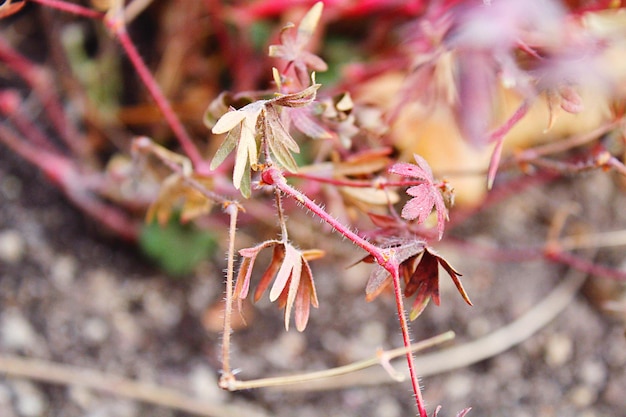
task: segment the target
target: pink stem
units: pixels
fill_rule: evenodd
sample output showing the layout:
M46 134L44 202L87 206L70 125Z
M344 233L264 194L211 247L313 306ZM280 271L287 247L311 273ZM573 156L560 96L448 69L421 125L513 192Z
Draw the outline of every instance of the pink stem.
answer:
M69 13L80 16L96 19L101 19L104 17L104 13L91 9L81 6L77 4L71 3L61 0L30 0L30 1L44 5L48 7L60 10Z
M41 102L50 121L61 138L76 155L85 156L89 155L89 149L86 143L81 140L81 136L67 118L60 100L53 87L54 83L50 74L46 69L35 64L14 50L5 38L0 37L0 60L4 62L13 72L24 80L34 92Z
M37 147L18 137L10 130L0 123L0 140L17 154L43 171L52 183L59 187L72 202L83 211L123 238L130 241L137 241L138 229L137 223L130 219L125 213L114 206L106 204L97 198L85 187L80 184L86 174L79 171L69 158Z
M380 189L388 187L407 187L424 184L426 182L422 180L406 181L386 181L377 183L376 180L358 180L342 179L323 177L295 172L287 172L283 174L286 177L302 178L311 181L339 186L353 187L358 188L378 188Z
M589 274L618 281L626 281L626 271L595 264L585 260L576 255L567 252L559 251L553 251L545 254L548 260L571 266L574 268Z
M493 151L488 171L487 188L491 190L499 164L505 135L527 114L529 107L528 101L524 101L508 120L500 127L491 133L489 141L497 143Z
M287 184L286 180L281 171L271 165L262 174L262 179L265 184L272 185L306 207L331 226L338 232L374 257L379 265L385 268L391 275L393 279L397 310L403 337L404 344L407 349L411 346L410 335L402 298L403 297L399 275L399 266L396 259L387 251L374 245L339 222L323 209L304 194ZM428 417L425 408L414 364L413 355L408 349L406 357L413 389L416 397L416 403L421 417Z
M428 417L427 412L426 412L419 382L415 368L413 354L410 349L411 341L407 319L403 303L403 297L398 269L396 265L395 270L391 271L390 270L393 281L395 301L396 301L397 311L402 333L404 347L407 348L406 358L411 380L413 391L416 397L416 403L420 417Z
M210 171L209 166L203 158L185 128L176 114L138 52L134 44L128 35L123 20L123 15L114 15L114 17L110 17L105 18L105 23L108 28L117 38L137 72L140 78L152 96L185 152L192 162L197 173L201 175L207 175Z
M0 92L0 114L4 115L7 120L12 122L24 137L33 144L49 152L61 153L61 151L51 142L43 131L29 120L20 109L24 104L22 98L16 90L7 90Z
M373 256L379 264L387 269L390 262L389 256L383 253L383 250L372 244L368 241L351 230L335 219L328 213L304 194L296 189L287 184L286 180L281 171L271 165L262 173L262 179L266 184L274 186L300 203L310 210L344 236Z

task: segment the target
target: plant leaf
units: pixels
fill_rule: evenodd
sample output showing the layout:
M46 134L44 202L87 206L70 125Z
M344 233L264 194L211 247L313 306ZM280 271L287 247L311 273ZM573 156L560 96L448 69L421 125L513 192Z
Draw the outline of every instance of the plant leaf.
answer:
M218 120L212 129L212 133L217 134L221 134L227 132L231 130L238 125L248 116L243 109L241 110L232 110L226 113L221 117Z
M239 138L241 134L241 127L242 126L238 125L231 130L225 139L216 152L212 160L210 165L210 169L213 170L217 168L235 148L237 144Z

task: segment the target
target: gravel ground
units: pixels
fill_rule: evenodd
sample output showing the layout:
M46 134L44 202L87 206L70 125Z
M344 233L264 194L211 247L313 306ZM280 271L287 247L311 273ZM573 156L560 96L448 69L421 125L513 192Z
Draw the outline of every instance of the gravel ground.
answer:
M312 416L374 416L395 417L415 415L409 383L381 383L359 388L350 385L377 381L373 373L354 376L337 389L313 391L260 390L229 394L216 388L219 364L219 335L214 329L222 288L223 258L203 264L196 275L175 281L149 264L135 248L108 236L70 205L36 173L0 149L0 354L47 360L172 388L209 403L232 405L233 415ZM545 416L617 417L626 415L626 339L624 333L624 315L607 315L598 307L606 298L623 299L625 287L593 278L557 318L518 345L501 354L453 371L423 377L424 394L430 410L442 403L442 416L452 416L463 407L474 407L469 416ZM337 268L314 266L321 307L314 311L306 333L284 332L280 312L264 301L246 313L250 325L234 334L233 366L241 369L240 377L246 379L304 370L319 370L374 356L379 346L387 349L402 345L392 298L383 296L371 303L364 302L363 289L369 266L360 265L346 271L343 267L360 256L337 239L322 238L350 255L336 262ZM442 306L432 306L411 326L417 340L449 330L457 332L456 346L481 338L514 321L537 304L570 273L566 268L541 262L495 263L450 245L440 249L464 275L464 282L475 306L467 307L444 276L442 280ZM566 201L577 201L581 210L573 219L581 225L592 223L597 230L614 230L626 227L623 193L604 172L577 179L575 189L564 183L518 195L455 232L486 244L510 246L543 240L550 217ZM0 413L3 417L74 416L104 417L181 416L186 413L90 389L80 384L57 385L0 374ZM598 261L619 266L624 260L621 249L597 251ZM393 365L403 369L402 360Z

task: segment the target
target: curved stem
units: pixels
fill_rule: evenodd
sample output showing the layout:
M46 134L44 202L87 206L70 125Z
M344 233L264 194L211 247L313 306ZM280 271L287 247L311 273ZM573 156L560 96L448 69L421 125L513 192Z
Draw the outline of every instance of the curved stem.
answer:
M385 367L384 363L411 352L417 352L453 339L455 335L453 331L448 331L437 336L412 344L409 349L402 347L387 351L379 352L376 357L329 369L302 374L264 378L246 381L234 380L227 390L236 391L250 389L272 387L283 387L287 385L291 385L337 377L343 375L349 374L378 365L380 365L389 373ZM398 380L398 376L389 379L397 381L405 379L403 373Z
M310 210L331 226L338 232L373 256L380 265L387 268L390 260L387 251L376 246L354 232L340 222L335 219L321 207L303 193L289 185L286 181L281 171L272 166L268 166L262 175L263 181L269 185L272 185Z
M210 171L208 164L202 157L198 149L192 140L179 118L176 114L140 55L125 29L123 10L118 13L114 13L108 14L105 20L105 25L117 39L127 55L141 80L148 90L180 144L186 154L192 162L196 172L202 175L207 175Z
M335 219L331 215L301 192L287 184L284 176L276 167L268 166L262 175L263 181L275 187L279 190L292 197L334 228L338 232L358 246L365 250L373 256L379 264L391 274L393 281L398 315L405 347L409 349L411 345L410 335L403 302L403 297L400 280L397 260L387 251L372 244ZM419 385L419 381L413 363L413 354L408 350L406 356L417 407L421 417L428 417L425 408Z

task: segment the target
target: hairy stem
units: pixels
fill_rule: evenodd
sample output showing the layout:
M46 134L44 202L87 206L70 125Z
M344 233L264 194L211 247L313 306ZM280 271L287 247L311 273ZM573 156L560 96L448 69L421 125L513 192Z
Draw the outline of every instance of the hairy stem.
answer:
M403 297L398 269L396 267L395 270L391 272L393 283L395 300L396 302L398 318L400 323L404 345L408 348L411 344L411 340L409 330L406 314L403 303ZM407 364L409 371L413 391L415 395L416 403L420 417L428 417L424 404L414 363L414 359L412 351L407 349L406 356Z
M363 249L373 256L380 265L386 268L389 266L390 260L387 252L371 243L351 230L340 222L335 219L327 212L304 194L291 186L286 182L285 178L280 170L273 166L268 166L264 172L262 177L264 182L274 186L282 192L291 197L311 211L356 245Z
M358 246L365 250L375 258L379 265L383 266L393 276L394 291L399 319L405 347L409 349L411 343L409 330L402 298L403 297L398 269L397 260L388 252L372 244L335 219L331 215L301 192L287 184L285 178L277 168L270 166L264 172L262 178L265 183L273 185L282 192L290 196L306 207L331 226L338 232ZM427 417L417 375L413 363L413 354L408 350L406 356L412 384L420 417Z
M235 236L238 212L239 210L235 204L231 204L226 207L226 210L230 216L229 239L228 256L226 276L226 290L222 338L222 378L228 379L233 377L230 365L230 343L232 331L231 323L231 319L233 307L233 283L234 267L235 245Z
M281 240L287 244L288 239L288 235L284 210L282 203L282 199L281 192L277 189L275 189L275 200L281 231Z

